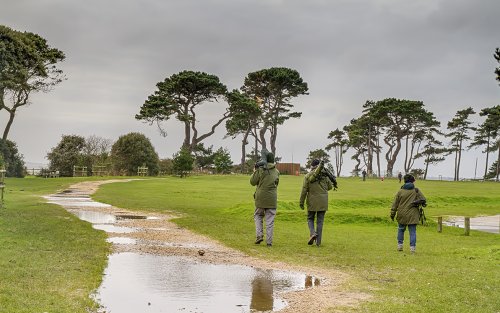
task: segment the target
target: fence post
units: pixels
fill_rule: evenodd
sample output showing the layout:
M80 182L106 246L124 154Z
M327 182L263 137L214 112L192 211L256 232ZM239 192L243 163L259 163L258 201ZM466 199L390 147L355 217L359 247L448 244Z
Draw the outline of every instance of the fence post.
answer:
M442 216L439 216L438 219L437 231L440 233L442 233L442 224L443 220Z
M470 217L465 217L464 220L465 236L469 236L470 232Z

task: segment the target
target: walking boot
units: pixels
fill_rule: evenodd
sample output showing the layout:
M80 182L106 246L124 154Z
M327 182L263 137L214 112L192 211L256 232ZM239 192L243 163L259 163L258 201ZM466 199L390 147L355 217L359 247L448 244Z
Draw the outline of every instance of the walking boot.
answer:
M312 245L313 244L317 237L317 236L318 235L315 234L311 235L310 239L309 237L308 245Z

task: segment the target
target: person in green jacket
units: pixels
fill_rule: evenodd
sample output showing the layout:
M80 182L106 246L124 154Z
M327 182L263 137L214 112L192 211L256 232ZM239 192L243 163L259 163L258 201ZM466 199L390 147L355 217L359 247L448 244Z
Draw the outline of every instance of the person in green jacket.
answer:
M267 246L272 246L273 240L274 221L277 207L277 189L279 182L279 172L275 166L275 159L273 153L267 152L266 157L267 164L264 164L255 168L250 180L250 184L253 186L257 186L254 194L255 204L254 218L256 230L256 237L255 244L260 244L263 240L263 220L265 217L266 225L266 240Z
M312 170L305 176L300 199L300 205L301 209L304 209L304 203L307 202L307 209L308 213L307 218L310 235L308 243L311 246L316 240L316 245L319 247L321 243L323 226L325 214L328 209L328 191L333 188L333 184L329 178L325 175L317 175L314 178L315 171L321 160L315 159L311 162ZM315 230L314 223L316 217L316 228Z
M415 181L415 177L407 173L404 177L404 184L396 195L392 205L390 216L393 221L394 221L395 216L398 223L397 242L397 251L403 251L404 234L407 226L409 231L410 241L410 252L415 254L416 248L416 227L419 222L420 216L418 205L416 203L421 202L425 203L425 197L419 189L415 187L414 183Z

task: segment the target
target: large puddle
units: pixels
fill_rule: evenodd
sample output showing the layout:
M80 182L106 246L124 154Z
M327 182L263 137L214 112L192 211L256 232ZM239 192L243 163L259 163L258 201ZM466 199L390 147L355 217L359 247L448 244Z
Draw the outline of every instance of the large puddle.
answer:
M277 311L286 307L287 303L279 297L280 293L299 290L320 285L320 280L315 277L296 272L262 269L240 265L210 264L179 256L150 254L133 252L122 252L110 255L102 284L97 291L95 297L106 312L134 313L139 312L202 312L206 313L233 312L262 312ZM155 242L129 238L130 234L142 230L120 225L128 220L154 220L159 218L125 214L121 212L113 212L110 205L93 201L83 190L69 189L60 193L46 197L48 202L61 205L79 218L93 224L94 228L106 231L109 235L108 242L121 246L125 245L136 246L147 245L180 247L184 249L203 248L211 247L202 243L191 244L180 242ZM158 231L169 232L169 228L149 228L148 231ZM95 212L91 209L101 209Z
M476 217L470 218L470 229L487 232L494 233L500 233L500 215L494 215L492 216L486 216ZM452 216L445 216L443 223L448 226L453 226L457 227L464 228L464 217Z
M105 272L104 280L98 291L98 298L100 303L111 312L203 312L208 313L231 312L253 312L276 311L285 307L286 303L278 297L277 293L303 289L319 284L319 280L313 277L291 272L259 269L246 266L199 263L192 260L180 257L132 253L118 253L110 256L109 265Z

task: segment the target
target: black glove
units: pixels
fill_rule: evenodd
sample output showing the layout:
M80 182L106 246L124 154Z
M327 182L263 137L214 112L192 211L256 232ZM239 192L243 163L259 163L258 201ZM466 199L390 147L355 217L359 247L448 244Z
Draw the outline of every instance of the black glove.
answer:
M390 216L390 217L393 222L395 217L396 216L392 215Z

